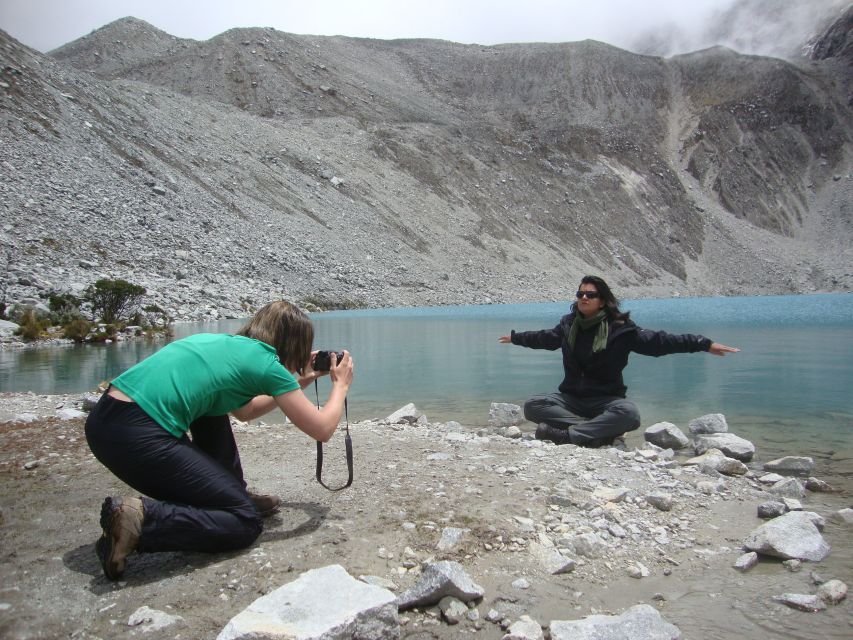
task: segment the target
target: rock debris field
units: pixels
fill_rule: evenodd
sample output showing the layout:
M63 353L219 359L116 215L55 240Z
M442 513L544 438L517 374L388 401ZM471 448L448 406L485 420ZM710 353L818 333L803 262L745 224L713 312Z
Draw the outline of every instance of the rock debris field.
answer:
M0 636L7 638L398 638L679 638L849 637L853 620L846 592L851 573L853 512L847 496L834 489L811 459L794 455L772 461L742 448L718 413L680 428L665 423L629 435L627 452L613 448L589 450L531 440L523 425L492 424L473 429L454 423L428 423L412 406L384 420L351 425L355 454L355 482L350 489L331 494L314 481L314 443L290 425L234 424L250 488L281 495L285 503L253 546L239 552L134 554L120 583L105 580L94 552L100 503L105 496L129 491L97 462L86 448L81 397L4 394L0 396L0 550ZM347 477L341 437L337 436L326 447L324 479L334 485Z

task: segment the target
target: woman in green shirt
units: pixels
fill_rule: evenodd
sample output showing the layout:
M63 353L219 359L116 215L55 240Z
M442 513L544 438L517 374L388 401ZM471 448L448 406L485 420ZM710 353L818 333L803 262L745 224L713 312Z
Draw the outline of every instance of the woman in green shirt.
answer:
M86 437L93 454L121 480L144 495L140 497L107 497L102 505L100 521L104 533L95 547L107 578L116 580L124 573L127 555L134 551L221 551L249 546L262 531L262 517L274 512L281 500L274 496L260 496L248 493L228 414L246 422L279 408L295 426L317 441L328 442L340 421L346 395L353 378L353 362L347 351L339 363L333 354L329 375L333 386L326 404L319 410L301 390L325 373L313 370L313 327L307 315L290 303L283 301L267 304L236 334L198 334L171 343L114 379L86 421Z

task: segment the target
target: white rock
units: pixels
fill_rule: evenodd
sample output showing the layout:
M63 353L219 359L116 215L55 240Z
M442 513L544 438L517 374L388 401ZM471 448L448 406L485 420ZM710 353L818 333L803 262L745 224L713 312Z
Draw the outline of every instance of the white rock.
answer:
M183 620L182 616L172 615L158 610L152 609L146 606L142 606L135 611L128 619L128 626L135 627L139 627L142 631L146 633L159 630L167 627L179 621Z
M534 558L549 574L556 575L567 573L574 571L576 567L576 562L560 553L557 549L534 542L529 545L530 553Z
M670 449L677 450L686 447L689 443L689 439L677 426L672 423L666 422L661 422L650 426L644 432L644 439L649 442L664 449Z
M680 630L662 618L659 612L650 605L642 604L631 607L621 614L613 616L601 615L592 615L580 620L565 621L555 620L549 624L551 640L676 640L682 637Z
M474 583L459 563L450 561L440 561L428 565L423 571L419 580L414 586L403 593L397 600L397 604L401 610L438 603L445 596L453 596L465 602L481 598L485 593L482 587Z
M787 593L780 596L774 596L773 600L781 603L789 607L808 612L814 612L821 611L826 609L826 604L815 595L797 594L791 593Z
M64 408L56 411L55 413L56 417L60 419L65 421L78 419L87 417L87 413L71 408Z
M755 452L755 448L754 444L745 439L730 433L715 433L707 435L701 435L697 436L694 446L696 455L700 455L711 449L719 449L725 456L739 460L743 462L747 462L751 460Z
M787 511L802 511L803 509L802 503L796 499L787 497L783 497L782 502L785 506Z
M457 598L450 596L446 596L440 600L438 605L446 622L451 625L457 624L463 620L468 612L467 606Z
M230 621L217 637L217 640L256 640L260 638L335 638L352 637L375 638L399 638L399 620L394 594L385 589L355 580L338 564L304 572L295 580L256 600Z
M810 457L804 456L787 456L767 462L763 466L764 470L782 473L808 474L815 466L814 460Z
M724 414L707 414L698 418L691 420L688 425L688 429L692 435L705 434L711 434L724 433L728 432L728 427Z
M441 551L447 551L456 547L466 534L470 532L470 529L464 528L448 527L443 529L439 542L437 543L436 548Z
M818 588L817 595L820 599L829 604L837 604L846 598L848 590L848 588L846 584L840 580L834 579L823 584Z
M801 482L795 478L785 478L785 479L778 481L768 488L769 492L775 495L791 498L802 498L805 494L805 489Z
M390 424L405 423L414 424L423 414L416 407L413 403L409 403L391 414L386 419Z
M518 405L507 403L491 403L489 413L489 425L493 427L507 427L517 425L523 420L522 408Z
M757 552L749 552L740 556L735 562L733 566L736 569L742 572L747 571L755 566L758 562L759 558Z
M745 475L748 471L747 466L739 460L726 456L723 452L718 449L709 449L699 456L691 458L684 462L684 466L693 466L708 467L719 473L730 476L739 475Z
M541 625L527 615L521 615L519 620L510 625L507 633L503 636L501 640L543 640L544 634Z
M600 486L595 489L592 495L593 499L602 502L620 503L625 498L629 490L623 487L615 488Z
M572 546L577 554L586 557L599 557L607 548L607 543L594 533L584 533L574 536L571 540Z
M744 542L744 549L786 559L795 558L803 560L820 561L829 555L830 548L821 535L808 512L798 512L788 513L767 522L750 533Z
M530 584L528 580L524 578L518 578L511 583L511 586L516 589L525 590L530 588Z
M849 525L853 525L853 509L849 508L844 508L832 514L829 518L834 522Z

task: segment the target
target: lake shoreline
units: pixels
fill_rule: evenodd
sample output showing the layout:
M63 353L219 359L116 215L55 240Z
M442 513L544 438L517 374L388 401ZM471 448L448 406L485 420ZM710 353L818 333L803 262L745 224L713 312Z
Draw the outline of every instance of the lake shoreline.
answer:
M404 312L438 310L442 311L452 308L487 308L526 305L545 305L565 303L567 314L574 301L571 297L564 300L537 300L521 302L508 302L462 305L454 303L431 305L389 306L359 307L347 309L305 309L309 316L347 312L367 313L374 312ZM798 297L807 296L843 295L852 293L844 291L818 291L806 293L754 295L750 294L723 296L666 294L662 293L619 298L620 305L634 301L691 300L722 299L720 300L755 298L776 298L792 296ZM76 343L72 340L54 337L30 341L25 341L12 334L12 329L0 329L0 350L11 350L73 346L80 344L84 346L93 346L106 343ZM243 321L250 319L250 314L242 317L225 317L214 320L201 321L190 319L175 320L171 326L177 327L201 323ZM154 336L123 336L118 342L145 340L159 341L175 339L175 336L158 335ZM105 341L109 344L115 341Z
M629 453L611 449L589 450L476 433L445 423L414 425L362 422L351 425L355 451L355 484L337 495L326 492L313 480L313 443L292 427L265 423L234 426L250 486L282 495L287 505L251 548L231 554L145 554L133 557L122 583L105 581L92 549L99 532L97 514L103 496L128 491L89 454L82 431L83 419L59 420L55 411L80 407L80 394L50 395L4 393L0 395L0 422L4 443L0 466L1 548L8 549L0 575L6 588L0 595L0 627L14 637L25 628L45 636L76 634L109 638L141 605L183 618L161 636L211 637L258 596L290 581L306 570L338 563L354 575L374 575L392 581L400 591L414 584L424 563L445 558L458 561L487 594L476 607L479 619L450 627L432 607L405 614L404 634L448 639L475 632L482 638L502 638L504 630L484 618L492 608L511 621L527 614L544 626L552 620L576 619L592 613L619 613L641 601L654 606L687 637L756 639L785 632L796 637L844 638L850 611L849 600L816 615L794 611L772 601L773 596L788 592L815 593L813 571L824 579L851 576L853 553L849 531L829 521L823 534L833 549L828 559L791 572L777 559L766 559L746 574L731 568L746 534L761 524L755 506L771 497L753 478L708 476L681 465L669 466L635 450L644 447L641 434L631 434ZM552 575L539 564L534 550L547 539L570 538L595 533L595 550L574 546L577 566L571 573ZM826 517L846 504L846 494L807 494L803 506ZM339 437L327 446L325 477L332 483L345 472ZM671 510L661 512L644 501L651 491L671 494ZM437 548L445 529L468 530L450 548ZM5 422L9 414L28 410L37 417L31 424Z

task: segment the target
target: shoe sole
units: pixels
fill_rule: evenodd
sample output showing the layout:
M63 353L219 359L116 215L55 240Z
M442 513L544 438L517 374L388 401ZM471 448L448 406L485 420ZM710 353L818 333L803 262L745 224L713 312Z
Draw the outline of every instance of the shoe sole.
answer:
M111 534L114 518L119 505L114 507L112 497L107 497L102 505L100 517L100 523L103 533L101 537L96 543L95 550L102 567L105 576L109 579L114 581L119 579L124 571L118 571L110 565L113 563L114 542Z

